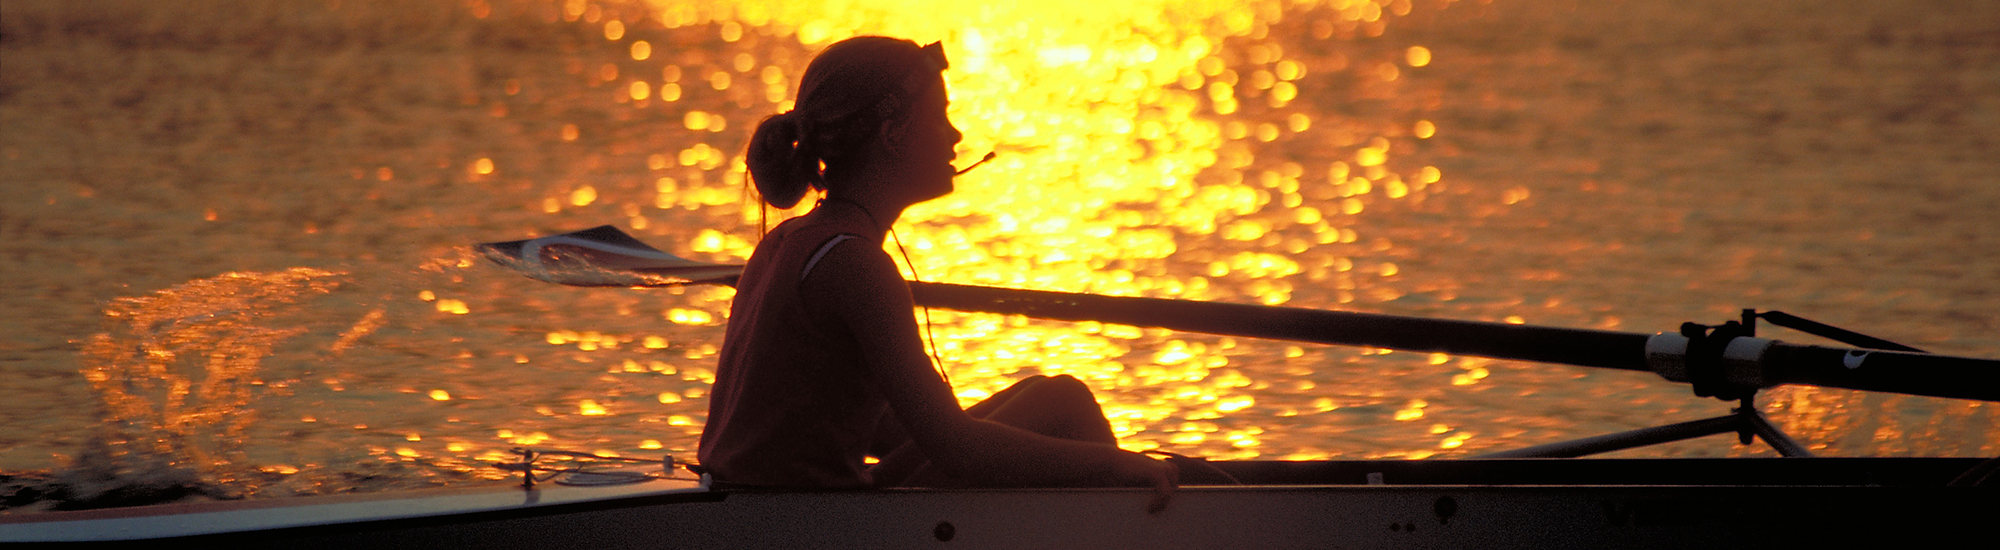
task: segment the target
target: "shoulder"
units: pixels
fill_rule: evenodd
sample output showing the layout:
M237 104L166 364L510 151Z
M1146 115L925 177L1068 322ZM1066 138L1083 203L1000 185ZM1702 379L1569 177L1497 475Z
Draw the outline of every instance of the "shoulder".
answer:
M842 283L859 282L857 278L875 278L886 277L901 281L900 274L889 256L883 251L879 242L860 235L841 232L817 236L812 239L813 246L801 276L802 280L815 283Z
M806 216L783 221L761 236L750 259L755 262L761 255L767 262L797 264L829 245L834 238L845 235L847 240L865 240L841 224L827 223Z
M823 310L845 317L870 317L869 311L902 311L905 315L914 304L908 285L893 261L877 241L861 237L841 239L830 235L812 266L799 280L802 297L808 302L826 306Z

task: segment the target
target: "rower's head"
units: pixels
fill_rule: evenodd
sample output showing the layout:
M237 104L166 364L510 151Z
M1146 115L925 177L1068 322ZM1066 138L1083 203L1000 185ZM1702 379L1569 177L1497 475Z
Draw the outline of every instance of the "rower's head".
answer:
M864 35L837 42L817 55L802 75L794 110L764 119L754 131L746 156L747 169L765 203L789 209L811 189L829 190L829 174L835 182L866 171L871 177L895 179L912 203L950 193L954 147L962 136L946 117L947 100L941 71L949 67L939 43L920 47L912 41Z

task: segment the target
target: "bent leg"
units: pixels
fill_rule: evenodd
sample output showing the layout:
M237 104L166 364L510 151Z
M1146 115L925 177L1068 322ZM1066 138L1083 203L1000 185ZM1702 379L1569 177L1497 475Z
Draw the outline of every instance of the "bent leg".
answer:
M972 416L1051 437L1116 445L1116 437L1089 387L1072 376L1063 375L1052 377L1037 375L1026 378L965 410ZM871 470L878 486L957 486L939 470L930 466L929 461L913 442L906 442L882 458Z
M1117 441L1105 415L1088 386L1071 376L1060 375L1053 377L1034 376L1009 388L1015 394L997 402L990 399L977 405L973 409L993 403L989 409L977 412L968 409L974 416L1047 436L1080 441L1096 442L1115 445Z
M893 452L902 448L910 443L909 437L894 414L891 411L878 420L870 450L872 455L886 459ZM1030 393L1030 389L1051 378L1041 375L1034 375L1019 381L1005 389L965 409L971 417L984 419L1017 396ZM1044 399L1037 396L1036 400Z

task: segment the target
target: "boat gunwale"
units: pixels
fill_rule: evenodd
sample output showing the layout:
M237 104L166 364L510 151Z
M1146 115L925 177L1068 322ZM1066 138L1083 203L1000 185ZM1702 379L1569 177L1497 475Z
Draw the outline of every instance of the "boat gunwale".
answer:
M1991 459L1979 457L1816 457L1812 458L1532 458L1415 460L1217 461L1208 462L1246 481L1235 485L1183 485L1181 491L1296 490L1339 488L1615 488L1748 487L1944 488L1953 476ZM640 483L600 486L571 486L548 482L527 490L517 483L237 500L209 500L86 510L64 510L0 515L0 525L294 509L363 503L448 499L508 499L509 495L528 493L527 502L495 505L447 513L541 509L637 499L668 499L719 500L733 494L905 494L1090 491L1148 491L1152 489L1109 487L930 488L839 489L759 487L656 478ZM1705 482L1679 480L1693 476L1716 476ZM1277 476L1292 477L1292 482L1271 482ZM1382 474L1378 481L1370 482L1367 473ZM1488 482L1460 481L1485 476ZM1555 478L1569 475L1571 482Z
M965 513L962 503L935 508L940 503L983 501L989 495L1014 502L1052 498L1055 508L1070 509L1082 504L1129 500L1133 505L1129 512L1105 511L1112 518L1147 518L1138 503L1148 500L1153 489L1132 487L1043 488L914 488L843 490L706 489L654 492L567 502L416 516L386 517L228 529L189 529L176 532L133 535L97 530L85 536L48 537L29 532L25 538L7 538L5 542L99 542L139 540L209 542L231 545L288 540L394 537L409 533L484 525L488 528L518 529L522 525L549 525L549 521L590 523L590 518L645 517L684 505L716 505L757 510L848 505L911 510L924 517L956 518ZM1977 509L1996 510L1991 487L1809 485L1756 486L1752 485L1394 485L1321 484L1317 485L1208 485L1183 487L1168 509L1168 514L1207 516L1217 504L1265 495L1296 503L1298 498L1343 500L1343 495L1370 501L1422 502L1427 510L1432 502L1555 501L1582 499L1618 506L1604 511L1674 510L1686 503L1735 501L1751 509L1773 511L1774 501L1814 501L1810 509L1862 516L1877 512L1908 519L1939 513L1971 517ZM1770 519L1810 519L1809 510L1781 511ZM1740 510L1723 509L1697 513L1733 517ZM1875 502L1879 510L1862 509Z

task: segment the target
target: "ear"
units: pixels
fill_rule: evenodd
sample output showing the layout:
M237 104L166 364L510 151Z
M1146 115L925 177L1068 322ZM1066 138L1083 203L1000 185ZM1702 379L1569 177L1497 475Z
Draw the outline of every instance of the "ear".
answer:
M883 148L892 153L902 151L907 143L909 124L905 117L894 117L881 123L876 136Z

